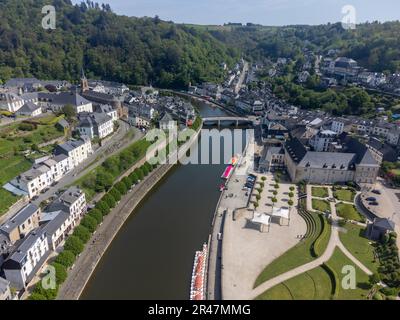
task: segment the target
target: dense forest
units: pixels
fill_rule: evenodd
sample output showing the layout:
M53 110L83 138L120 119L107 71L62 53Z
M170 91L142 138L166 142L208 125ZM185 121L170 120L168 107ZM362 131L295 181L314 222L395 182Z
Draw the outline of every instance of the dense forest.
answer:
M363 66L373 71L395 72L400 70L400 22L368 23L358 25L356 30L344 30L339 23L316 26L265 27L251 24L244 26L231 25L223 26L203 26L176 24L160 20L157 16L153 18L138 18L116 15L108 5L100 5L88 0L78 5L73 5L70 0L0 0L0 82L13 77L26 77L33 76L44 79L65 79L71 81L77 81L83 66L88 76L123 82L129 84L152 84L159 87L182 88L187 86L189 82L195 83L220 80L225 75L221 67L222 61L232 66L242 54L251 60L281 57L299 58L303 49L307 47L318 53L325 53L330 49L338 49L342 55L354 58ZM56 7L56 30L46 30L42 28L42 7L50 3Z
M33 76L43 79L66 79L75 82L79 77L83 66L90 77L99 77L109 80L119 81L129 84L151 84L162 87L182 88L190 82L194 83L211 80L218 80L223 77L222 62L232 65L238 58L238 52L219 42L206 31L200 31L160 20L158 17L150 18L133 18L114 14L109 6L95 4L91 1L83 2L79 5L73 5L70 0L55 0L51 2L56 7L56 30L45 30L42 26L42 7L50 1L38 0L0 0L0 79L4 81L11 77L24 77Z

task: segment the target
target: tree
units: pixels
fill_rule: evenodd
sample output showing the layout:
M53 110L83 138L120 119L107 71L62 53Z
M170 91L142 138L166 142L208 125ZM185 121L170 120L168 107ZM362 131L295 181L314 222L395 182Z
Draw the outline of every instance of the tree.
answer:
M292 192L296 191L295 190L295 187L293 186L292 186L288 189Z
M115 188L123 195L125 195L126 194L128 190L125 184L121 181L119 182L116 184L115 183Z
M87 215L82 219L81 224L81 225L85 227L92 233L96 231L98 224L97 220L94 217Z
M55 289L44 289L42 285L42 281L39 281L36 285L32 293L33 294L35 294L34 297L42 298L42 297L46 298L42 300L53 300L56 298L58 290L58 286L57 285Z
M289 206L293 206L294 203L293 200L288 200L288 204Z
M114 187L109 191L109 193L108 194L112 196L115 200L117 202L119 202L121 199L121 195L119 191Z
M95 191L100 192L106 190L106 191L112 186L114 178L113 177L110 173L101 171L102 172L98 172L96 176L96 182Z
M91 233L87 228L82 225L80 225L76 227L73 233L73 235L79 238L82 242L83 243L87 243L91 237ZM97 209L94 209L91 211L95 210Z
M380 279L379 274L375 273L373 273L373 274L369 276L369 281L371 285L374 285L380 282Z
M143 165L141 168L142 171L144 176L147 176L149 174L149 170L148 170L147 166Z
M136 168L138 169L135 169L136 174L141 182L142 179L143 181L144 176L143 172L141 168Z
M137 175L136 172L133 172L130 174L130 178L133 185L136 184L137 184L138 180L139 180Z
M101 212L103 216L108 215L110 211L110 207L108 205L105 201L102 200L100 201L96 204L95 209L101 210L99 211Z
M65 266L67 268L71 267L74 263L75 261L75 256L73 252L68 250L64 250L56 257L55 262Z
M277 198L275 197L270 200L275 204L278 202Z
M73 105L69 104L67 104L62 108L62 112L68 120L72 120L72 119L76 118L77 113L76 110Z
M104 195L102 199L101 200L105 202L108 206L110 208L114 208L116 204L116 200L114 198L110 193L110 191L108 194ZM94 210L96 210L95 208Z
M65 282L65 281L67 277L67 271L64 265L57 263L52 263L51 265L55 268L56 282L59 285Z
M131 188L133 183L132 182L129 176L128 177L124 177L121 181L126 187L128 191Z
M288 194L290 198L293 198L294 197L294 193L293 192L289 192L289 194Z
M82 242L78 237L71 235L66 241L64 247L65 250L70 250L76 256L77 256L82 252L84 248L84 244ZM83 222L86 217L81 221Z
M101 222L102 224L103 219L103 215L101 211L97 209L94 209L89 212L88 217L94 218L98 226Z

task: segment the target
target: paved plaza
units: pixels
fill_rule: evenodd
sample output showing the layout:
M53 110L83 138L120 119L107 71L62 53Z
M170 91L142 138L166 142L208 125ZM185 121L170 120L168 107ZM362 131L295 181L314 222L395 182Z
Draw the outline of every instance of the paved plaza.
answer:
M291 210L289 227L287 220L283 219L280 222L277 217L272 218L270 227L264 227L264 232L261 232L260 225L252 223L253 214L253 205L251 202L248 208L242 209L234 222L233 217L233 210L227 210L223 232L222 255L222 295L223 299L252 299L253 285L257 277L267 265L299 242L299 236L306 234L306 226L305 221L298 215L295 205ZM260 175L255 173L258 177L257 181L261 181L261 175L267 178L264 189L261 195L257 212L271 214L273 209L272 200L275 182L272 174ZM291 184L282 182L278 191L276 208L283 207L288 207L289 193ZM233 176L234 184L239 184ZM296 193L293 199L297 198ZM225 202L229 205L229 200ZM296 206L297 200L294 200Z

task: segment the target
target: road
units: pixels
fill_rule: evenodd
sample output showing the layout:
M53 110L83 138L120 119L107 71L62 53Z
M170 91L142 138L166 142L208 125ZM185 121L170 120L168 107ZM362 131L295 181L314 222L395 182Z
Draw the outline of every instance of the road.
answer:
M120 125L117 131L104 145L100 147L82 163L77 167L66 175L53 187L52 187L46 192L40 195L33 203L37 205L53 196L59 190L65 188L70 185L75 181L81 178L96 167L106 158L117 153L122 149L142 138L144 135L141 131L135 128L131 128L130 125L123 121L119 120ZM130 139L129 130L134 130L134 135L133 139Z
M249 64L246 60L244 63L244 64L239 80L235 87L235 93L238 94L240 90L241 89L247 73L248 73L249 68Z

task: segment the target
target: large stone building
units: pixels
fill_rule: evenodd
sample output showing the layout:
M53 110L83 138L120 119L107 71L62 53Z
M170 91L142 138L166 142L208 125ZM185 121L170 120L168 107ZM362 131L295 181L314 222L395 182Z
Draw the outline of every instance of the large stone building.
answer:
M285 164L288 172L293 182L299 182L303 180L312 183L326 184L341 183L352 181L359 183L366 183L371 184L375 182L380 167L378 162L374 159L371 153L367 147L353 138L345 139L343 152L324 152L308 151L306 148L298 139L295 138L286 142L284 146L285 154Z

